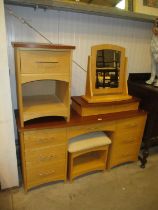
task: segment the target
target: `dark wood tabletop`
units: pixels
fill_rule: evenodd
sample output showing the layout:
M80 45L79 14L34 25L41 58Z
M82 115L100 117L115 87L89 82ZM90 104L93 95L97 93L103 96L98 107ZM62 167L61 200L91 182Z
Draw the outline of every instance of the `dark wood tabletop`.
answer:
M52 49L74 49L77 47L69 45L54 44L40 43L24 42L12 42L12 46L15 48L37 48Z
M27 130L33 130L47 128L55 128L70 127L80 125L84 125L88 124L99 123L109 121L117 120L121 119L128 118L140 115L144 115L147 113L141 110L121 112L109 114L105 114L89 116L83 117L79 115L72 109L71 108L71 113L70 120L68 123L64 118L60 117L47 117L39 118L28 121L24 123L24 127L21 127L20 124L17 110L15 111L17 124L18 130L21 132Z

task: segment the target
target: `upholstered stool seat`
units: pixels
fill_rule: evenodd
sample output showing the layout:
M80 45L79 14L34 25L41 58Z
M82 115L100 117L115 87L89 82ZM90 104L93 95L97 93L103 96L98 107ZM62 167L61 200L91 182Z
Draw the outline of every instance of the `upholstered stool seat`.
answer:
M68 176L71 182L73 178L74 178L85 173L96 170L105 170L106 168L106 163L108 151L109 144L111 144L111 141L109 137L103 132L97 131L99 132L95 132L82 135L70 139L68 149L68 156L69 154L68 162Z

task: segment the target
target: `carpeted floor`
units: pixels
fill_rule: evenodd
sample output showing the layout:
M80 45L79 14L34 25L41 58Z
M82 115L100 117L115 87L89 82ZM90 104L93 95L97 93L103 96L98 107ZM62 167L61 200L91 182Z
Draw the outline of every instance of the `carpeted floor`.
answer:
M53 183L31 190L27 193L25 193L22 187L17 189L4 191L0 193L0 210L158 210L158 148L153 148L152 153L148 159L148 163L145 169L141 169L139 166L139 162L122 165L105 172L94 173L77 179L72 183L66 183L61 182Z

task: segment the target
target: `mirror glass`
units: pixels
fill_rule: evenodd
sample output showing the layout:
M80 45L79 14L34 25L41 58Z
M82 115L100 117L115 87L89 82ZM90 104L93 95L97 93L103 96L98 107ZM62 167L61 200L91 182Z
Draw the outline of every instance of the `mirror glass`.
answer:
M119 83L120 67L120 62L121 52L116 50L106 49L102 50L97 50L96 57L96 80L95 87L96 89L111 88L115 88L119 87Z

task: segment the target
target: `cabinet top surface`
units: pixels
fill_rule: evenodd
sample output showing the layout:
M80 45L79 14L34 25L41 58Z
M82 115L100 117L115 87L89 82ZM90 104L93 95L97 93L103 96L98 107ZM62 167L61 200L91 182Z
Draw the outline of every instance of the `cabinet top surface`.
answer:
M128 80L129 92L132 87L133 87L140 91L143 91L149 94L153 94L151 93L155 94L152 96L157 97L158 95L158 88L153 86L154 85L149 85L144 82L149 79L151 74L149 73L130 73L129 76Z
M64 118L60 117L47 117L39 118L25 122L25 123L24 127L21 127L20 124L19 120L18 111L15 112L17 122L18 130L21 132L29 130L34 130L52 128L62 128L76 126L90 124L97 123L108 122L118 120L145 115L147 113L141 110L128 111L115 113L109 114L104 114L88 116L85 117L79 116L72 108L71 112L70 121L68 122L66 122Z
M51 49L68 49L72 50L70 49L75 49L75 46L67 45L51 44L43 43L39 43L23 42L12 42L12 46L15 48L36 48Z

